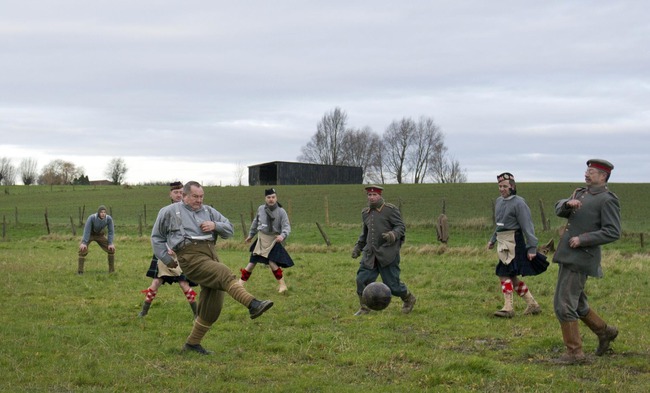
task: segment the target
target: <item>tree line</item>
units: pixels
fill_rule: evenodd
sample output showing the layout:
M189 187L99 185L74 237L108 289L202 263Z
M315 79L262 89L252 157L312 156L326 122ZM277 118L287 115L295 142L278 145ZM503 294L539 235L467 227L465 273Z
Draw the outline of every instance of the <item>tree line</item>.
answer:
M24 185L31 185L35 184L44 185L89 185L90 181L83 167L78 166L71 162L58 159L53 160L44 166L39 173L37 167L37 160L30 158L23 159L20 163L18 167L14 166L11 159L4 157L0 157L0 184L5 185L15 185L18 175ZM122 158L114 158L108 164L104 173L114 185L120 185L124 181L126 173L128 169Z
M357 128L347 126L348 117L346 112L337 107L325 114L317 125L317 130L308 143L301 148L302 154L297 158L300 162L329 165L356 166L362 168L364 181L384 184L392 182L403 183L423 183L429 181L440 183L466 183L467 174L458 161L448 154L448 149L444 142L444 133L432 118L423 116L416 121L411 118L403 118L390 123L381 137L369 127Z

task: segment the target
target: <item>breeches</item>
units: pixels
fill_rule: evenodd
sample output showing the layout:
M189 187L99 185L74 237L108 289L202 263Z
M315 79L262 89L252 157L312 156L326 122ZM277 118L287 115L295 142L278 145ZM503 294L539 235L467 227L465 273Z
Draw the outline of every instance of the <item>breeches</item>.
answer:
M376 281L377 277L381 276L383 283L387 285L390 288L392 295L402 297L408 293L407 285L400 281L400 275L401 271L400 266L400 256L398 255L394 261L386 266L381 266L376 260L374 268L369 268L361 264L357 272L356 280L357 288L357 294L360 296L363 292L364 288L369 284Z
M103 233L97 234L91 233L90 238L89 236L88 246L94 241L100 246L103 251L110 255L114 255L114 251L109 250L108 247L109 243L107 237ZM78 255L81 257L86 257L89 251L89 246L83 251L79 251Z
M195 245L190 245L177 253L179 264L187 278L199 285L201 289L199 296L198 309L197 308L198 315L203 321L212 324L218 319L222 309L226 291L231 285L235 284L237 279L227 266L220 262L212 243L202 243Z
M583 273L572 271L560 263L559 267L557 283L554 298L554 309L557 319L561 322L571 322L579 319L587 315L589 311L588 299L584 291L587 279L587 275Z

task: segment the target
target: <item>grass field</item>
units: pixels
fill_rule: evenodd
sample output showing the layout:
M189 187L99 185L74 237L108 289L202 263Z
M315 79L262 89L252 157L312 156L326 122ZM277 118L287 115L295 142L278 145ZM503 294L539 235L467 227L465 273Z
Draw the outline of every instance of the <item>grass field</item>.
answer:
M493 274L496 255L483 249L491 230L491 204L498 193L494 184L457 185L387 186L386 199L402 206L408 227L407 242L403 250L402 278L419 299L410 315L400 314L401 301L396 297L387 309L361 318L352 316L358 307L354 281L358 261L348 256L359 231L359 213L365 199L358 186L278 187L280 200L290 212L295 230L287 245L297 265L285 271L289 292L279 296L272 274L260 265L246 286L256 297L273 299L275 307L258 319L250 321L246 309L228 297L223 312L202 344L217 353L210 357L179 353L192 325L191 311L178 286L162 287L146 318L137 318L144 296L139 292L151 283L145 275L151 253L147 233L158 209L166 203L165 187L89 188L9 187L0 197L0 212L4 217L4 236L0 241L0 268L3 272L3 309L0 315L0 391L43 392L401 392L513 391L522 392L650 392L650 256L639 238L648 232L648 184L624 184L611 186L621 199L625 238L604 248L605 279L587 282L591 305L621 332L613 346L614 352L583 366L556 366L551 361L563 352L560 329L551 309L557 266L552 265L546 273L525 280L544 310L540 316L523 316L524 302L515 298L517 317L507 321L491 316L503 304L498 281ZM85 205L86 216L101 203L111 207L118 228L116 274L107 274L106 256L95 243L91 245L84 276L76 275L76 251L80 235L79 210ZM567 196L578 184L520 184L520 194L530 202L539 239L557 238L556 230L563 222L551 216L554 200ZM205 189L210 201L240 229L241 217L248 224L250 209L263 201L263 187L218 187ZM219 242L220 256L234 272L244 265L248 256L240 230L235 239ZM452 230L449 246L437 244L432 220L441 212L443 199ZM598 340L582 325L585 352L593 352ZM542 201L552 228L543 232L538 199ZM314 222L321 222L333 245L326 247ZM138 235L145 204L148 213L143 236ZM52 233L47 234L43 219L47 209ZM71 234L70 216L76 224L76 237Z

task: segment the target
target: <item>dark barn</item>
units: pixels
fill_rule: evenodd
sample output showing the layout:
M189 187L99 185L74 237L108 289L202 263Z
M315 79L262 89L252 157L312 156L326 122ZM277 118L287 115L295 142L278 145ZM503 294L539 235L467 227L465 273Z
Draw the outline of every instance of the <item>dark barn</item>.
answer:
M272 162L249 166L249 186L262 185L304 185L327 184L362 184L363 178L362 167L328 165L275 161Z

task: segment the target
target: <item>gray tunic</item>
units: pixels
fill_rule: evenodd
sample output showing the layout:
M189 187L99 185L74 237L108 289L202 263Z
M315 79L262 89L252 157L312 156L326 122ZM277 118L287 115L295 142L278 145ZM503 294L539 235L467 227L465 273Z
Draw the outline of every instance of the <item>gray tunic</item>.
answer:
M576 190L574 199L581 200L582 206L578 209L570 209L565 205L570 198L558 200L555 206L556 214L560 217L564 217L568 219L565 232L561 237L556 251L553 258L554 262L562 264L573 271L585 273L589 276L598 277L603 277L601 265L601 245L609 243L619 239L621 234L620 207L618 197L609 191L605 185L601 187L581 188ZM569 245L569 239L577 235L580 240L580 247L572 249Z
M369 268L373 268L377 262L383 267L393 263L400 251L401 245L404 239L406 229L401 217L399 209L395 206L386 202L378 208L372 208L368 207L362 210L362 214L363 228L356 245L362 252L361 264ZM382 234L389 231L394 232L396 240L391 246L383 239Z
M234 228L228 219L215 209L204 204L199 210L195 211L188 205L182 202L178 202L167 206L160 210L152 230L151 241L154 254L158 259L167 265L174 260L168 253L168 249L174 250L187 239L206 240L216 240L217 236L224 238L224 239L232 237L234 233ZM210 221L214 222L216 227L215 231L206 233L201 230L200 224L205 221Z

